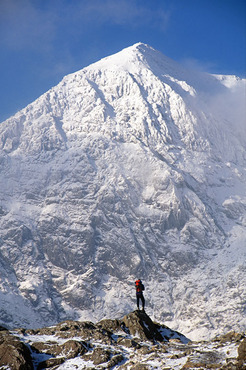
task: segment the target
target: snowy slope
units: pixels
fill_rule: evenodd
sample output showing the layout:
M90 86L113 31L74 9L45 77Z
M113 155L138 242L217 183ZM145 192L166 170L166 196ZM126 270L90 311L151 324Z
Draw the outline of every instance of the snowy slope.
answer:
M34 102L0 125L0 192L1 268L0 317L5 325L36 327L54 323L67 318L96 320L123 314L135 307L134 279L140 276L144 281L146 289L147 312L158 320L194 339L213 335L225 331L245 328L246 223L245 124L241 102L245 81L232 76L216 76L188 70L146 45L139 43L68 76Z

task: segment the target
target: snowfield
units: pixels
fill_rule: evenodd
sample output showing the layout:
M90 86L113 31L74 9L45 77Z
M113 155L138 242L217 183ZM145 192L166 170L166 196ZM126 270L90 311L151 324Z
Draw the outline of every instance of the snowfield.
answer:
M10 328L18 326L37 327L52 325L65 319L97 321L122 315L135 308L134 281L140 277L145 285L146 310L152 317L194 340L211 337L232 330L245 330L246 322L246 133L244 98L246 81L233 76L216 76L188 70L147 45L139 43L65 77L60 83L15 115L0 124L0 313L0 321Z

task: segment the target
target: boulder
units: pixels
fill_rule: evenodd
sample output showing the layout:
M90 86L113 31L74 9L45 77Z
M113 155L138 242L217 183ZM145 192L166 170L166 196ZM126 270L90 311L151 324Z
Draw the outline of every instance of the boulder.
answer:
M55 330L55 334L61 338L66 338L79 337L85 340L100 340L107 344L112 344L112 332L111 332L105 328L103 328L88 321L80 322L76 321L67 321L63 322L56 326Z
M104 348L98 347L97 349L96 347L90 356L91 361L93 361L94 365L98 365L102 363L108 362L110 360L111 356L111 352L108 350Z
M238 360L242 362L246 362L246 338L244 338L242 342L240 344L238 348Z
M219 342L222 344L229 342L239 342L244 338L244 334L232 331L217 337L212 341Z
M86 353L87 351L87 344L84 342L79 341L70 339L63 344L59 345L55 343L51 342L46 343L40 342L33 343L31 347L32 349L33 350L39 353L45 353L54 356L54 357L62 355L64 358L69 359L77 357L78 355L82 355Z
M15 370L23 369L28 370L33 370L32 360L30 351L28 347L16 337L8 333L8 331L2 330L0 333L0 355L1 363L0 365L4 365L8 368Z
M123 317L122 321L124 324L128 329L131 335L136 336L137 336L142 340L152 340L163 341L163 337L162 336L158 330L157 326L153 323L149 316L143 311L136 310Z
M121 331L122 329L121 325L121 321L117 319L104 319L102 320L96 324L96 327L112 332L114 332Z
M112 335L113 333L106 328L107 324L106 322L115 321L118 320L106 320L100 324L96 325L89 321L85 321L83 322L67 320L62 322L57 325L52 327L44 328L33 330L26 330L26 334L35 335L53 335L57 336L61 338L68 338L79 337L85 340L100 340L107 344L112 344Z
M65 360L64 358L51 358L41 362L37 367L37 370L40 370L50 368L57 368L57 366L62 364L66 361Z
M110 369L117 365L121 362L124 361L124 356L121 354L117 354L115 355L114 355L108 363L107 366L108 369Z
M143 355L145 355L153 353L153 349L152 346L148 346L144 345L139 349L139 353Z
M67 341L63 344L58 346L58 350L56 355L61 355L61 354L67 359L69 359L77 357L78 355L82 355L86 353L87 351L87 347L85 343L74 340L71 340L73 339Z
M195 353L189 357L186 363L183 367L182 369L198 368L205 369L219 369L221 368L221 364L223 361L223 359L220 354L219 354L215 351L208 351L204 352L200 351Z
M54 355L53 354L53 349L56 345L57 347L57 342L49 341L45 342L35 342L31 344L31 350L37 353L45 353Z
M141 345L134 340L129 338L123 338L121 337L117 339L117 343L118 345L126 347L131 348L131 347L139 349L140 347L141 349Z
M149 370L150 368L150 366L142 364L136 364L131 366L131 370Z

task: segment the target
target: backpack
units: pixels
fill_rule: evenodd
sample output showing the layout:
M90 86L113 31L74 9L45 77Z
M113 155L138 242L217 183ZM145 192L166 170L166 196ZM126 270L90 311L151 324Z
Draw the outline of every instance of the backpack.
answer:
M137 293L143 293L141 292L145 289L143 284L142 283L140 279L135 282L136 290Z

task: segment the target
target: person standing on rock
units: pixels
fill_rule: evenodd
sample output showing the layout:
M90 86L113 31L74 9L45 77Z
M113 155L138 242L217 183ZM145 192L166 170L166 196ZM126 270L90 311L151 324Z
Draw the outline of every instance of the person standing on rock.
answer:
M139 279L135 281L136 293L137 303L137 307L139 311L139 302L141 298L142 306L142 311L144 311L145 301L143 294L143 290L145 289L143 284L141 280Z

